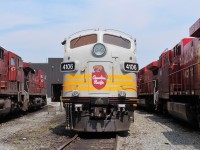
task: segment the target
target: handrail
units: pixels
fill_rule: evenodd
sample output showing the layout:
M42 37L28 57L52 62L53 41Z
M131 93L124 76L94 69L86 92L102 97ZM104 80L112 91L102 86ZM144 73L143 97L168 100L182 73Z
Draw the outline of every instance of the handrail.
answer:
M182 69L172 73L167 76L170 76L181 71L194 66L200 64L200 62L198 62L196 63L191 65L187 67L183 68Z

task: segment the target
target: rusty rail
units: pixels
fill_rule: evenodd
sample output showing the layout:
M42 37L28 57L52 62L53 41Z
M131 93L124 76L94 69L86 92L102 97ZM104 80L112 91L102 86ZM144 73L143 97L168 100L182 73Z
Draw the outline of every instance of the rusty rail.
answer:
M78 134L75 135L75 136L61 146L56 150L62 150L71 143L78 137Z

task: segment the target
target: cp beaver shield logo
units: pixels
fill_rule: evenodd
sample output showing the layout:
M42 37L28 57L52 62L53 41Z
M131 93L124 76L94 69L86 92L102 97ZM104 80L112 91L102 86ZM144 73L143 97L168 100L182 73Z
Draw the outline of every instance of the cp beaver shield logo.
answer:
M99 90L105 87L107 80L107 73L105 71L103 66L101 65L95 65L94 67L93 65L94 72L92 72L92 84L95 88Z

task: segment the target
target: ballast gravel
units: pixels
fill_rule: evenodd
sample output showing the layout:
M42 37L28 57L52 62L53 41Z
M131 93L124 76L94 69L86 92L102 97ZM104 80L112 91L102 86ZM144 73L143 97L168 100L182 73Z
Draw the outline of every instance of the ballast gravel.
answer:
M130 131L124 136L122 135L118 137L118 149L121 150L200 150L200 130L196 129L184 122L171 117L158 114L155 114L147 112L140 110L141 111L137 111L139 110L135 111L135 122L131 124Z
M130 131L119 134L118 139L117 149L120 150L200 150L200 129L195 129L188 125L171 117L151 113L141 110L136 110L135 113L135 122L131 124ZM6 121L0 122L0 150L20 150L24 149L31 150L53 150L58 148L66 142L71 134L70 132L65 130L65 112L63 108L61 112L58 106L56 111L49 112L47 107L41 110L34 112L28 114L24 116Z

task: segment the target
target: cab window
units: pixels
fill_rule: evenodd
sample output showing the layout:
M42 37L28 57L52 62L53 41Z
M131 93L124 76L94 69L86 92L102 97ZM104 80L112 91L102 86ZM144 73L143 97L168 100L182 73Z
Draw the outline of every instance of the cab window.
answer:
M174 57L181 55L181 45L177 45L173 48L174 52Z
M160 56L158 63L159 68L163 67L162 66L162 57Z
M170 62L168 57L167 55L164 59L164 65L170 64Z
M21 59L20 57L18 60L18 67L22 68L23 64L22 60Z
M93 44L91 43L96 43L97 41L97 35L95 34L90 34L92 35L81 36L76 38L72 40L71 39L70 46L71 49L86 45Z
M0 49L0 59L4 59L4 50L2 49Z
M10 64L13 66L15 66L15 59L13 58L10 59Z
M131 42L127 39L120 36L116 36L107 34L104 34L103 37L103 42L106 43L118 46L129 49L131 48Z

